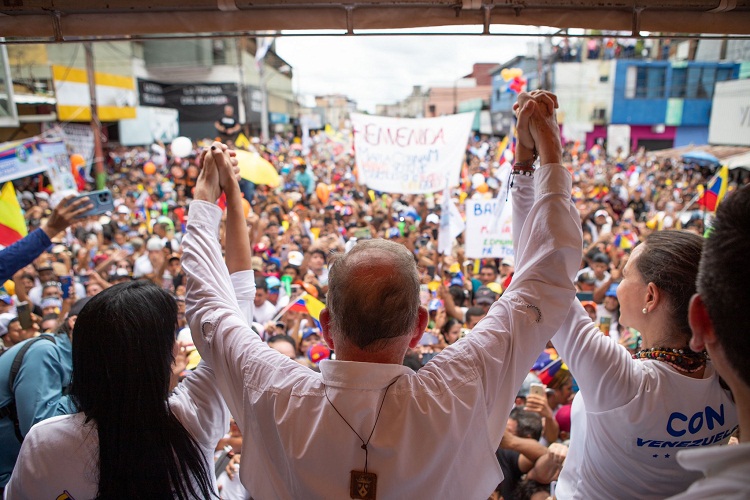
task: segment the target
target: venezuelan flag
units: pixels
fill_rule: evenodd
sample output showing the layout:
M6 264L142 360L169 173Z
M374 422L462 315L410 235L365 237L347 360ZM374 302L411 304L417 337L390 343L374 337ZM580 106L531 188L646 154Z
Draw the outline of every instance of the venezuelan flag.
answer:
M321 311L325 308L325 304L305 292L297 300L289 309L291 311L302 312L310 315L318 328L320 328L320 324L319 320Z
M698 201L698 205L705 208L707 211L715 212L719 204L725 195L727 190L728 182L728 166L723 166L709 182L708 186L701 197Z
M0 192L0 245L7 247L27 235L27 228L23 213L17 199L15 190L11 182L7 182Z

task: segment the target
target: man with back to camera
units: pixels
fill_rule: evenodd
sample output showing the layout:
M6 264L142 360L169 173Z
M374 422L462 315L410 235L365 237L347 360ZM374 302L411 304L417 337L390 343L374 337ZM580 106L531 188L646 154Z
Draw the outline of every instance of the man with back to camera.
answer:
M714 366L731 391L736 404L741 434L741 443L735 446L706 447L677 452L678 463L685 469L703 472L706 477L696 482L685 492L672 498L684 500L697 499L734 499L747 498L750 469L750 444L747 437L750 433L750 338L750 317L746 312L750 304L750 290L747 285L750 278L750 268L747 264L747 256L750 251L750 186L745 186L725 198L718 207L715 220L704 243L697 281L697 292L690 301L689 320L692 332L690 348L697 352L706 350Z
M416 374L402 365L407 348L417 346L429 318L419 299L419 278L413 256L405 247L379 238L358 243L350 252L336 259L330 271L327 307L320 315L323 336L338 358L320 362L321 374L313 373L266 346L244 323L233 295L217 236L222 213L214 203L223 188L232 211L240 203L239 190L230 173L229 158L216 143L207 155L191 207L182 263L188 277L187 313L200 355L215 367L219 386L247 441L240 477L253 497L310 498L371 498L488 497L503 478L494 453L501 439L517 390L536 357L565 317L576 293L572 282L580 261L582 242L578 212L571 202L571 176L561 164L559 131L554 114L556 99L550 93L525 94L518 128L529 127L542 159L542 167L532 172L533 151L518 150L516 168L533 173L536 186L534 206L519 236L519 266L511 286L469 336L444 350Z

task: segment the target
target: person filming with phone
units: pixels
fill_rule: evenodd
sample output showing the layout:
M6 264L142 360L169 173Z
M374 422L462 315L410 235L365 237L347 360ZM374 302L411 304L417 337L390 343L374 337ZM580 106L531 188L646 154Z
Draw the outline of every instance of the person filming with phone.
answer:
M51 245L51 239L74 223L81 216L95 206L86 198L76 198L72 195L64 198L56 207L44 225L6 248L0 250L0 284L14 276L14 273L29 264Z

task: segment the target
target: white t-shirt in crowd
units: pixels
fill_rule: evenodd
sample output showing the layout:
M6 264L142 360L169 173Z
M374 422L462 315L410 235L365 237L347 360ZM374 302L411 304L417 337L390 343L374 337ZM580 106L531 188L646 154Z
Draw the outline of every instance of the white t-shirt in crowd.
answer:
M133 278L139 278L146 275L152 274L154 271L153 266L149 258L148 252L147 252L137 258L134 262L133 269Z
M270 301L266 300L260 307L254 307L253 320L265 326L266 322L273 320L277 312L277 308Z

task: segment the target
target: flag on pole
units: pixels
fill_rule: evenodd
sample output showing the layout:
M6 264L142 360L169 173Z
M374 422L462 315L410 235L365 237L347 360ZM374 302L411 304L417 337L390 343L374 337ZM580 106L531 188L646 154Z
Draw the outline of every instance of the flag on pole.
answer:
M271 47L275 39L274 37L270 36L266 36L262 37L257 37L256 40L257 45L255 55L256 64L259 65L263 62L262 61Z
M698 201L698 205L711 212L715 212L719 204L725 195L727 190L728 182L728 168L725 164L719 170L713 178L709 182L706 190Z
M438 253L445 254L449 252L451 248L452 239L450 235L451 217L451 204L450 181L446 177L446 182L442 197L440 223L439 222L438 245Z
M307 293L303 293L288 309L290 311L302 312L310 315L315 323L316 327L321 328L319 320L321 311L325 308L325 304Z
M13 184L7 181L0 192L0 246L7 247L27 235L27 228L21 207L18 202Z

